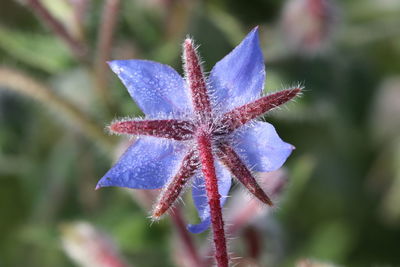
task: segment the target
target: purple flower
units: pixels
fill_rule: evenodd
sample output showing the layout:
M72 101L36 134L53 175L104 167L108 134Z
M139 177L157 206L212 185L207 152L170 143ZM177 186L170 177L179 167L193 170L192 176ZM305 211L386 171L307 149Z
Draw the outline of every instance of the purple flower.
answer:
M146 120L126 119L114 122L110 126L110 131L139 136L138 140L128 148L118 161L104 176L99 182L97 187L115 186L142 189L163 189L151 215L155 220L163 215L179 197L184 188L191 182L193 200L201 220L199 224L189 225L188 229L194 233L200 233L208 228L211 220L210 213L212 193L216 193L221 207L225 203L231 184L231 177L235 177L254 195L264 203L272 205L271 201L258 184L251 171L269 172L280 168L292 151L294 146L282 141L271 124L256 120L267 111L288 101L301 92L300 88L289 89L265 96L261 96L265 78L265 70L263 57L259 44L257 27L247 36L235 49L215 65L207 79L204 75L192 39L186 39L183 45L185 78L181 77L176 71L167 65L145 60L117 60L109 63L111 68L118 76L127 88L130 95L146 115ZM208 175L217 177L218 190L205 178Z

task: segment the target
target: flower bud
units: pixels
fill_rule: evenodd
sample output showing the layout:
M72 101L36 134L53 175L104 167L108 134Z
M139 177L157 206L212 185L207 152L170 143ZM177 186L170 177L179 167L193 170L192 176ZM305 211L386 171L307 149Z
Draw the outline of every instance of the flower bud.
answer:
M127 266L120 256L115 246L107 236L92 225L86 222L78 222L74 223L63 224L61 227L63 248L66 253L78 266L89 267L122 267Z
M281 20L282 33L287 45L292 49L302 54L308 55L312 55L322 51L328 44L331 38L335 24L336 10L331 0L289 0L284 7Z

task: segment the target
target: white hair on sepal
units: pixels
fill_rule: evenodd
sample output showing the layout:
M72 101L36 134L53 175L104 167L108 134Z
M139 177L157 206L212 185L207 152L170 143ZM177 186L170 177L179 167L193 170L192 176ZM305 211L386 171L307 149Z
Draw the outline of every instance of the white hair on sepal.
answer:
M200 45L196 44L194 38L193 38L188 35L187 35L183 43L182 44L183 49L181 58L182 58L184 74L183 77L185 81L189 84L189 81L187 77L186 68L187 63L185 45L186 41L190 41L191 44L195 53L197 56L199 65L204 78L204 73L203 66L204 62L201 57L200 52L199 54L198 50L200 47ZM207 79L205 79L205 82L207 82Z
M269 187L265 185L263 181L261 181L260 176L263 172L254 172L253 175L257 183L267 196L269 197L273 204L273 206L270 206L266 204L260 200L254 195L244 187L242 187L243 192L246 197L250 200L254 200L258 202L261 206L262 207L266 208L270 211L275 211L280 209L280 195L281 194L277 193L274 194L274 188L269 188ZM262 213L262 209L258 212Z
M186 204L184 200L184 197L183 197L186 192L190 186L189 182L189 180L187 184L186 184L184 189L185 191L181 193L178 197L175 202L180 204L180 205L184 207L185 205L186 207Z
M114 118L109 124L105 126L104 130L110 135L125 136L130 136L130 137L135 136L137 135L135 135L124 133L113 131L111 130L111 126L116 123L130 121L141 121L145 120L145 118L141 116L137 117L124 116L126 117L118 118Z
M164 193L167 189L169 184L170 184L175 180L173 180L175 176L174 174L169 180L167 184L163 186L163 188L153 205L149 217L152 221L158 221L165 217L167 215L171 215L171 212L173 212L173 209L177 203L180 203L184 205L184 201L182 197L183 195L187 190L190 186L189 187L190 184L188 180L180 189L182 189L181 190L178 197L175 200L167 209L161 216L153 216L154 211L160 203ZM174 172L172 172L176 174L179 170L180 166ZM187 179L191 180L193 176L190 178Z
M303 94L305 86L304 85L303 86L304 82L296 82L298 83L294 83L290 86L285 86L282 82L281 87L282 89L274 91L269 91L271 92L264 93L264 96L268 96L279 92L285 90L289 90L299 88L301 91L294 97L285 103L283 103L283 104L270 109L269 111L259 117L262 118L268 116L276 112L276 111L283 110L281 109L289 110L290 107L287 104L291 102L296 102L298 97L301 97Z

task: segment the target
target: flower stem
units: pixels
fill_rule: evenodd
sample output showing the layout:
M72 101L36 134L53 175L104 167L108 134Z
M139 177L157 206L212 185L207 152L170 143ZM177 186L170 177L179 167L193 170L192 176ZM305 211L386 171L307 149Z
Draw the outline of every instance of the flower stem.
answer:
M224 224L222 216L222 212L220 202L221 197L218 191L218 185L214 163L214 158L212 152L210 136L204 131L200 130L197 139L198 147L200 154L200 159L202 167L202 171L205 179L205 186L207 194L209 206L210 206L211 220L213 232L213 237L215 248L215 256L217 263L218 267L228 267L228 259L226 241L224 229Z

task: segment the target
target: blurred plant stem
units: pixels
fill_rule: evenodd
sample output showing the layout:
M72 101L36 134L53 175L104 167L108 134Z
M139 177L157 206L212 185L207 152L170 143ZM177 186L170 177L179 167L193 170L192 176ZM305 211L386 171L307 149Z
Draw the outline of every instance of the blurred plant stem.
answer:
M186 224L182 215L181 211L181 207L177 205L169 212L172 224L176 229L177 234L176 235L182 245L182 249L186 250L179 255L181 256L185 255L185 260L179 259L186 263L186 259L191 264L187 266L196 267L208 266L203 263L196 247L191 236L186 228ZM130 189L126 191L132 194L133 200L140 204L140 206L144 211L148 211L156 200L159 193L160 195L160 190L134 190Z
M88 7L89 5L89 1L87 0L70 0L69 2L71 3L73 11L74 23L76 27L78 36L81 40L85 40L85 33L86 33L84 25L84 21L87 14Z
M228 212L225 217L227 218L226 232L226 236L237 236L239 232L245 230L247 226L251 225L257 219L263 216L267 216L271 209L271 208L264 203L253 197L243 191L237 191L232 194L232 200L228 205L234 208L234 212ZM266 173L259 173L258 176L259 181L262 181L261 186L272 198L275 203L278 200L288 182L287 173L282 169ZM213 261L213 248L210 243L207 243L204 249L206 259L205 266L211 266ZM247 236L249 238L247 244L251 252L255 252L259 249L261 245L259 237L255 238L251 236ZM255 260L259 255L259 253L255 253L253 260ZM246 238L246 231L244 232L242 236ZM260 266L255 263L254 262L252 266ZM250 266L248 265L238 265L241 266ZM259 236L262 233L258 232Z
M101 19L101 25L99 29L98 35L97 46L97 50L94 69L95 69L95 83L98 93L104 104L112 110L113 103L111 103L111 98L108 90L107 89L108 79L108 75L107 60L109 60L111 55L111 50L114 32L118 18L118 15L120 7L120 0L106 0L104 4L103 11Z
M189 234L188 230L186 229L186 225L182 216L181 211L179 206L175 206L172 210L170 214L170 217L178 233L179 238L182 242L182 246L186 251L187 258L191 260L190 266L195 267L199 267L204 266L198 253L191 237Z
M17 70L2 66L0 66L0 88L4 87L5 88L22 95L36 100L42 103L47 107L53 110L58 115L63 115L68 118L71 125L76 127L81 132L107 152L111 151L113 147L113 142L109 137L105 135L101 127L92 121L86 114L79 110L76 106L57 95L48 87L44 84L34 79L28 75Z
M82 63L88 63L87 53L88 51L86 45L71 35L60 21L59 22L39 0L26 0L26 4L30 7L43 22L45 24L62 40L64 41L69 48L76 59Z

